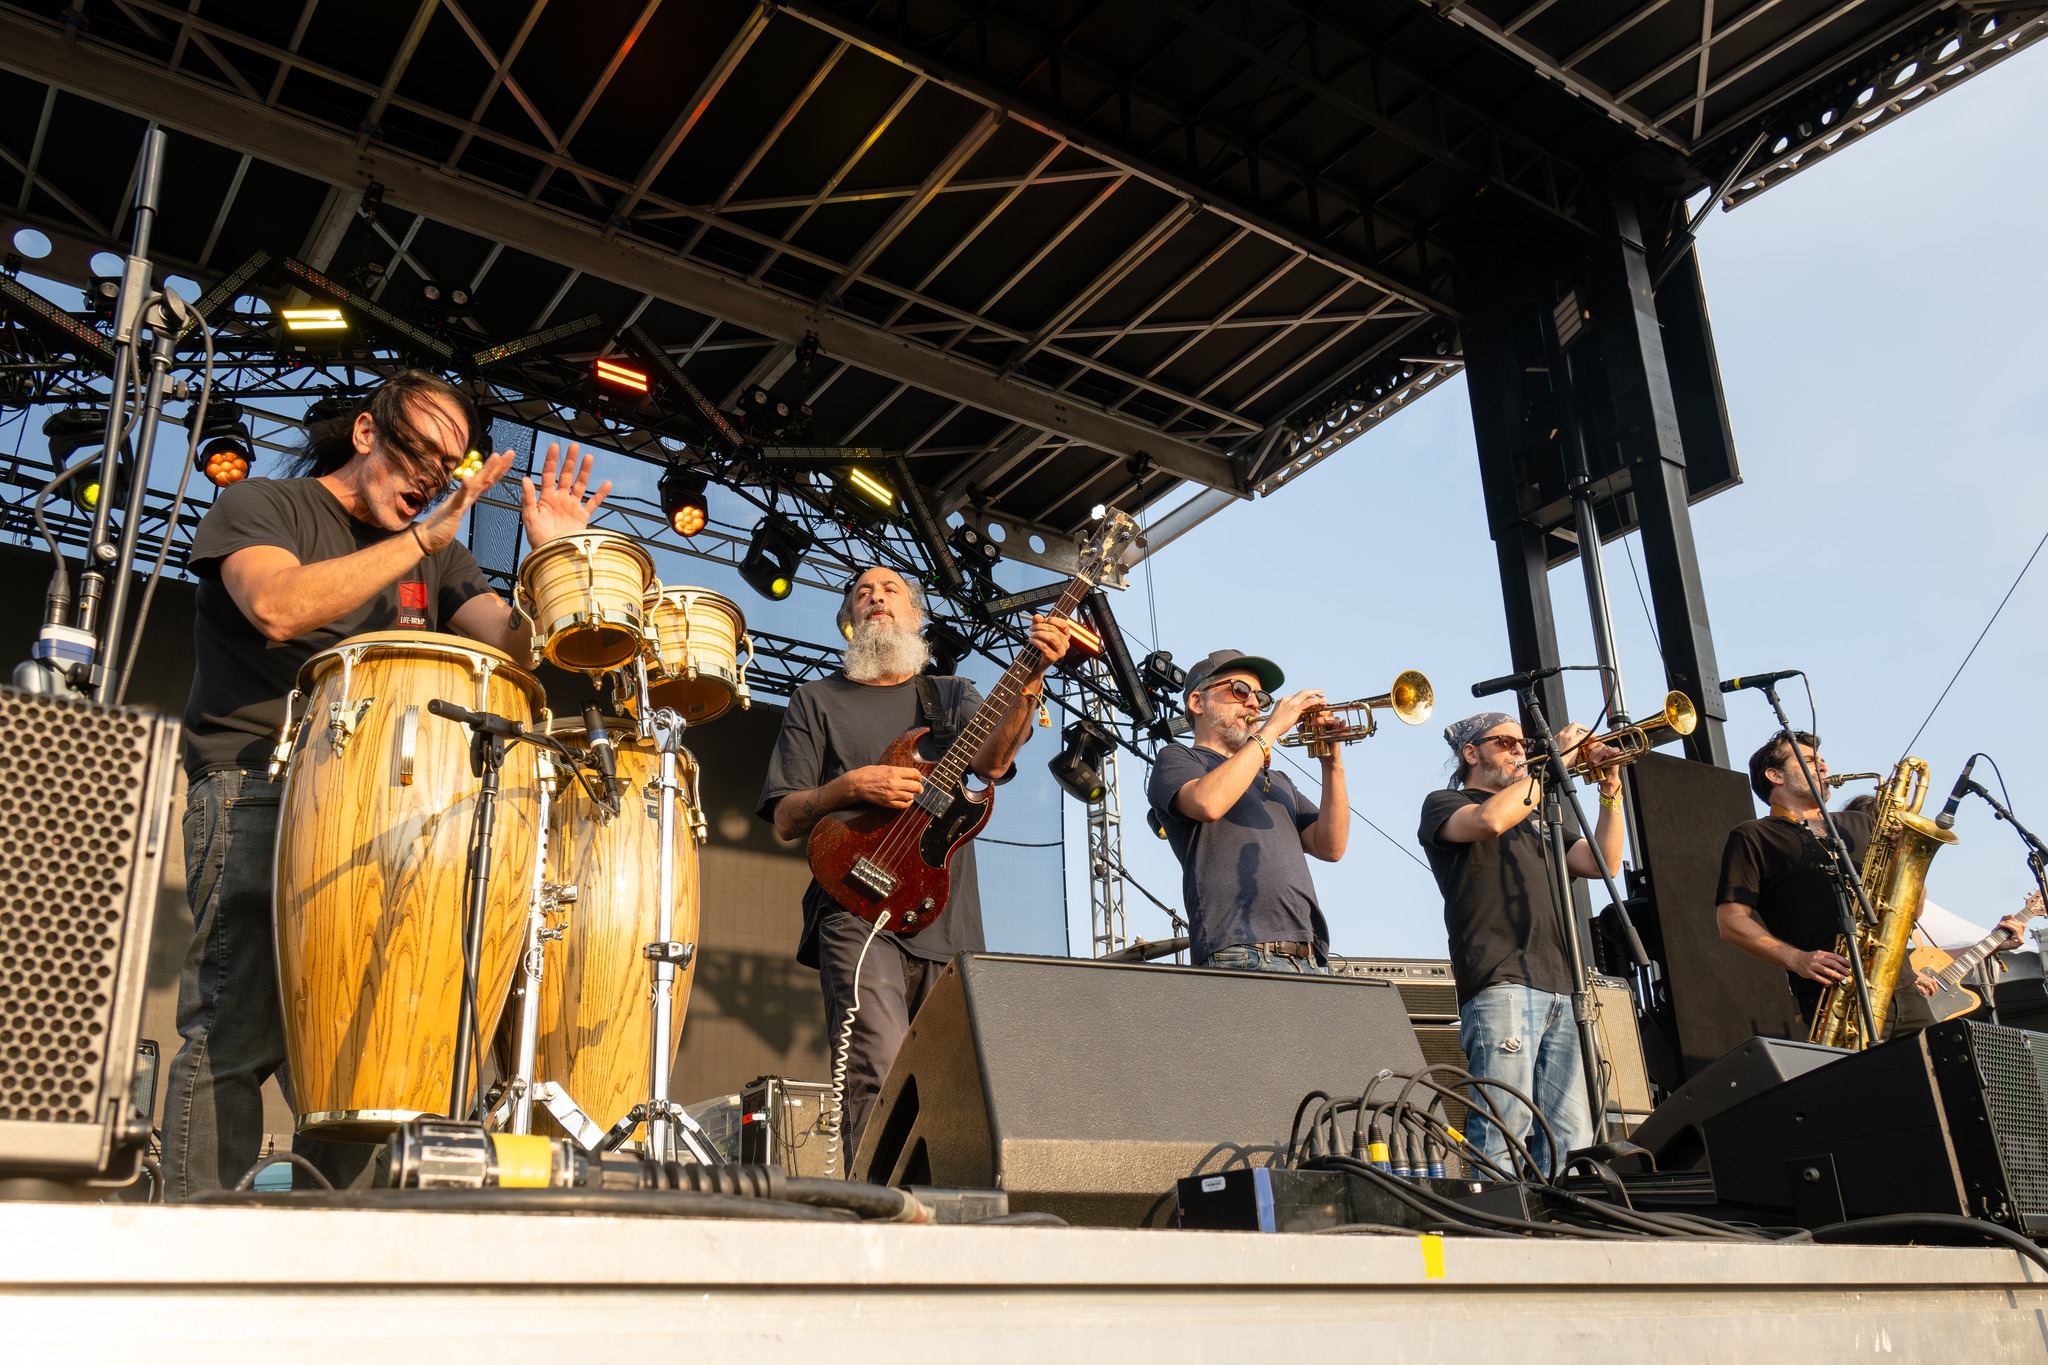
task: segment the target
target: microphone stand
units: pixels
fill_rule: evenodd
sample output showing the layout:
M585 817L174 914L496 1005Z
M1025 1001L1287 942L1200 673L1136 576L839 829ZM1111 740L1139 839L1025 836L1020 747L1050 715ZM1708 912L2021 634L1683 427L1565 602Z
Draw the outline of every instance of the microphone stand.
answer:
M1838 930L1849 946L1848 958L1863 1028L1864 1049L1877 1043L1872 1003L1856 932L1858 919L1844 890L1851 891L1861 913L1861 922L1875 924L1877 919L1858 870L1823 796L1816 798L1822 816L1834 873L1832 878L1838 913ZM1786 743L1798 763L1810 793L1825 793L1795 736L1773 682L1760 685L1779 722L1779 737Z
M1981 798L1992 807L1996 817L2010 825L2028 847L2027 862L2045 902L2048 902L2048 846L2017 820L2011 811L1978 782L1968 782L1967 790Z
M1649 961L1599 843L1594 825L1586 817L1536 692L1536 680L1526 681L1518 687L1519 699L1541 749L1543 770L1531 764L1532 775L1541 787L1544 823L1551 854L1551 892L1565 943L1573 985L1573 1011L1581 1049L1583 1076L1596 1143L1606 1138L1605 1066L1596 1028L1597 1006L1590 985L1572 902L1566 856L1569 850L1563 816L1567 804L1593 855L1638 970L1648 968ZM1553 1153L1555 1168L1562 1171L1567 1153Z
M471 770L481 781L472 816L463 920L463 972L448 1115L459 1122L469 1114L469 1095L478 1026L478 999L484 923L487 915L491 849L502 766L508 747L508 737L494 732L489 722L502 719L482 712L467 722L472 730Z

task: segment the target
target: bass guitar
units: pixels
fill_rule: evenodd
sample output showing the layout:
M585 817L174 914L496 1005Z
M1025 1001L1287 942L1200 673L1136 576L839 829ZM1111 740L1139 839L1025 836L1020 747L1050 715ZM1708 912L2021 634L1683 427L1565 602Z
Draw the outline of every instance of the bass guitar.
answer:
M2004 928L1995 928L1986 938L1964 951L1952 956L1940 948L1928 947L1915 950L1910 959L1913 972L1930 974L1940 987L1935 994L1925 997L1925 1002L1937 1023L1974 1011L1983 1004L1981 995L1961 984L1971 971L1996 953L2008 937ZM2042 897L2037 891L2028 897L2023 913L2027 919L2042 914Z
M1027 643L941 757L927 761L918 750L929 728L915 727L897 738L878 761L880 765L919 769L924 777L918 794L904 810L869 807L829 815L814 826L808 842L808 862L817 883L836 904L871 924L886 914L885 928L905 935L927 930L944 913L950 890L951 864L959 849L983 829L993 810L993 788L968 789L965 780L975 754L1017 703L1027 677L1044 662L1036 647ZM1080 550L1080 568L1049 612L1070 619L1092 586L1120 586L1126 550L1137 539L1138 527L1128 515L1108 508Z

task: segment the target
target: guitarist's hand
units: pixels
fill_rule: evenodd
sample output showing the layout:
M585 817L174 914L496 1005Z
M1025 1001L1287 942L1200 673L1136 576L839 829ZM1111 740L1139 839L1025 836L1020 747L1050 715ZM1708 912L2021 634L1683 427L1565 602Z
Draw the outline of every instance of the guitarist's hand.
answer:
M1044 666L1036 669L1037 675L1041 679L1050 668L1065 656L1072 638L1072 623L1062 618L1034 615L1029 639L1042 657Z
M2004 930L2007 936L2005 941L2000 945L1998 951L2012 951L2022 946L2026 920L2023 915L2011 915L2000 920L1997 927ZM2039 901L2038 893L2029 901Z
M873 765L850 770L840 779L846 786L846 793L854 802L891 809L908 808L922 787L923 775L918 769L883 765Z
M1939 983L1931 973L1923 970L1915 973L1914 984L1919 993L1924 996L1930 997L1938 993L1940 987Z

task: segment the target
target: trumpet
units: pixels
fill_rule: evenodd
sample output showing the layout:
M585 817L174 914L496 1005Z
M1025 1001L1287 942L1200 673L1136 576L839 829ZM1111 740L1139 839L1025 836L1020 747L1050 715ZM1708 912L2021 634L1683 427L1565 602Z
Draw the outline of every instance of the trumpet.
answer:
M1585 737L1572 750L1582 755L1569 765L1568 772L1574 778L1585 780L1608 768L1630 764L1655 747L1693 732L1697 724L1697 713L1692 703L1682 692L1668 692L1660 714L1642 722L1602 735ZM1619 751L1618 756L1597 764L1582 754L1593 745L1607 745Z
M1346 702L1320 704L1304 709L1295 727L1278 742L1284 747L1306 747L1311 755L1320 758L1334 752L1336 746L1373 736L1377 728L1376 710L1387 709L1406 725L1417 725L1427 720L1433 711L1434 691L1426 675L1413 669L1400 672L1386 694ZM1333 728L1320 725L1322 718L1332 714L1342 715L1344 724Z

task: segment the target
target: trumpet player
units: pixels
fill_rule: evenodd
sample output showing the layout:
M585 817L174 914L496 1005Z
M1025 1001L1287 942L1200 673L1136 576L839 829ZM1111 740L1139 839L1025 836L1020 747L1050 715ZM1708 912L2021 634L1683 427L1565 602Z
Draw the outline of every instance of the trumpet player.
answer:
M1503 1090L1486 1095L1514 1131L1505 1134L1474 1109L1466 1137L1483 1155L1505 1168L1510 1136L1522 1143L1544 1170L1561 1164L1568 1152L1595 1142L1572 999L1575 990L1565 938L1568 908L1555 904L1549 842L1542 827L1521 724L1506 713L1488 712L1454 723L1443 732L1457 764L1451 786L1424 799L1418 836L1441 892L1459 1005L1460 1037L1472 1075L1508 1083L1534 1100L1555 1140L1555 1148L1525 1106ZM1609 869L1619 869L1625 846L1618 767L1599 772L1599 812L1594 834ZM1574 723L1556 733L1560 749L1595 764L1618 756L1607 744L1582 745L1587 729ZM1566 849L1565 866L1573 877L1597 878L1600 869L1586 838L1578 838Z
M1273 661L1221 648L1193 665L1185 681L1186 706L1193 723L1193 745L1165 745L1155 759L1146 794L1183 869L1183 893L1191 934L1190 960L1198 966L1279 973L1322 974L1327 970L1329 932L1309 874L1307 856L1334 863L1346 852L1349 810L1340 745L1323 757L1320 803L1310 803L1285 774L1272 768L1272 750L1310 707L1324 703L1323 692L1311 688L1275 700L1285 676ZM1335 728L1341 718L1325 713L1311 724Z

